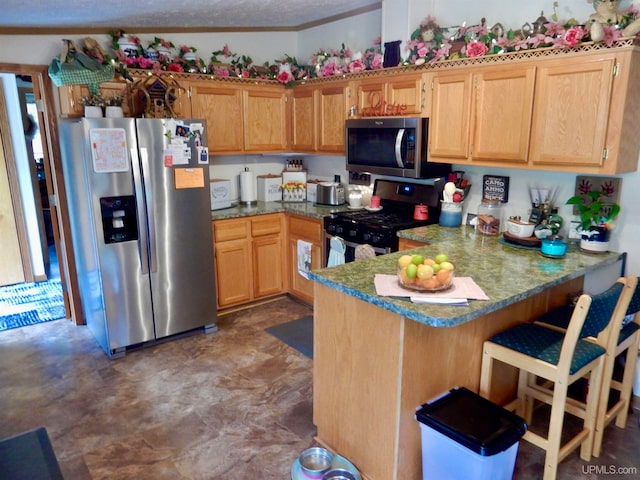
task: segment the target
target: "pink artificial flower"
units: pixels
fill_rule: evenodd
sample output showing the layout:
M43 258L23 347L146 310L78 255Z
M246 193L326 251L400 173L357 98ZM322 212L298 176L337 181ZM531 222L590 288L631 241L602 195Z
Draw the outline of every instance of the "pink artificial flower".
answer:
M248 70L244 70L243 72L242 70L242 78L249 78L250 74Z
M573 47L583 38L586 33L586 30L579 26L575 26L568 29L564 36L564 40L567 45Z
M336 62L330 62L328 63L322 67L321 72L321 76L325 77L327 76L331 76L337 74L341 72L341 69L334 63Z
M439 60L443 59L444 58L449 55L452 45L449 43L445 43L441 48L436 50L435 53L434 57L431 59L429 63L432 64Z
M362 61L358 59L353 61L349 63L348 67L348 71L351 73L357 73L365 70L365 66L363 62Z
M565 32L565 29L562 22L550 22L543 25L546 29L545 34L549 37L559 36L563 36Z
M418 47L417 54L419 58L423 58L428 54L429 50L423 42L419 48Z
M222 50L222 53L225 57L229 57L233 55L232 54L227 44L225 44Z
M133 35L129 35L127 38L128 41L136 45L140 45L141 43L141 41L139 37Z
M602 41L610 48L617 40L621 38L622 34L621 30L618 30L615 26L611 26L603 25L605 35Z
M280 83L287 84L292 81L294 80L293 76L290 72L284 71L283 71L278 74L277 79Z
M168 71L177 72L182 72L184 71L183 67L179 64L173 62L169 64L167 68Z
M214 67L214 75L222 77L230 77L230 73L228 69L221 67Z
M466 57L475 57L484 56L488 51L488 47L482 42L474 40L468 43L466 47Z
M155 61L153 64L152 69L153 74L158 75L162 72L162 65L159 61Z
M140 68L147 69L152 67L154 63L153 60L151 60L142 56L138 56L136 60Z
M371 64L371 68L374 69L382 68L383 66L383 55L379 53L376 53L373 58Z
M523 43L527 43L529 45L533 48L538 48L540 44L547 43L547 37L543 34L537 34L527 39L523 39L522 41ZM518 50L517 45L516 46L516 50Z
M343 53L344 57L347 58L351 58L352 56L352 51L348 48L346 48Z
M539 39L534 39L533 37L530 39L521 39L523 38L518 39L514 45L514 50L516 51L525 50L529 48L529 45L533 45L531 41L532 40L534 40L534 42L538 42L541 40ZM536 48L539 43L536 43L536 45L532 48Z

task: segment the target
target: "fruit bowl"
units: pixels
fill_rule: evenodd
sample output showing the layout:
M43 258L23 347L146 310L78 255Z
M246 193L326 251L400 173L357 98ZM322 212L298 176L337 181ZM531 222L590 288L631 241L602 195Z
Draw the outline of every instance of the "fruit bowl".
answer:
M415 278L409 278L406 271L408 267L402 267L398 266L397 273L398 281L401 286L408 289L424 292L436 292L445 290L449 288L453 285L454 271L446 269L441 269L427 277L428 274L422 275L418 274Z

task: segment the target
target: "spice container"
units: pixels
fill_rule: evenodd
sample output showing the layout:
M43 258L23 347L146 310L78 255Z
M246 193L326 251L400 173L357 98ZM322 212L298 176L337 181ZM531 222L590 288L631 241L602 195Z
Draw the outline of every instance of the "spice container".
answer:
M500 232L502 213L502 203L498 200L483 199L478 208L477 223L477 230L482 233L488 235L498 235Z

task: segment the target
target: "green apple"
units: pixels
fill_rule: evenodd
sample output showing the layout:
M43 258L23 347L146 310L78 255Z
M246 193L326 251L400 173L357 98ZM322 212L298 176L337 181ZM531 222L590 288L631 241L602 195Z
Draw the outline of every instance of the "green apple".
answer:
M440 264L448 261L448 256L445 254L441 253L437 255L436 255L435 259L436 263Z
M418 254L414 254L411 258L411 263L415 265L422 264L423 264L424 260L424 258L423 256Z
M417 274L417 265L412 263L406 267L406 274L407 278L411 279L415 279Z

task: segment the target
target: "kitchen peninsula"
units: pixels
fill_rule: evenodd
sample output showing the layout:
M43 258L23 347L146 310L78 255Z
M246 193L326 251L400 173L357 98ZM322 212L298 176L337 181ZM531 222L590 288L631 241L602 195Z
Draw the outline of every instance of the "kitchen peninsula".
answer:
M471 277L489 297L489 301L471 301L468 306L417 305L405 299L377 296L373 280L376 273L395 274L398 257L405 251L310 272L315 283L314 318L314 418L318 441L353 462L367 480L417 480L422 479L420 429L413 412L423 403L455 386L463 386L478 392L482 342L496 333L516 324L529 321L550 309L567 302L568 297L581 291L584 274L618 262L624 255L616 253L597 255L582 253L572 245L564 258L546 258L539 251L518 248L505 244L497 237L485 236L468 227L448 228L433 225L400 232L399 236L426 245L409 251L431 256L447 253L459 277ZM516 374L505 366L491 399L499 403L509 400Z

